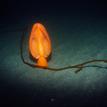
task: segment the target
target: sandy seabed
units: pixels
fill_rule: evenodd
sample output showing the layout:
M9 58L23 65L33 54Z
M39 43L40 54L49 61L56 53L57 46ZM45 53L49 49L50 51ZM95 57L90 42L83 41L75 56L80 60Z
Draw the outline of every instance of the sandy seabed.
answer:
M40 69L36 68L32 68L24 64L21 59L20 54L20 42L22 31L18 31L17 29L25 27L28 23L30 19L23 21L23 24L20 20L18 24L13 24L3 30L5 31L0 34L0 69L1 91L1 95L3 99L7 101L7 104L11 104L12 101L17 102L21 102L25 101L25 104L41 104L39 105L45 104L53 106L59 105L62 106L71 106L69 105L80 106L90 104L90 105L94 103L96 106L100 104L102 105L106 102L107 94L106 89L107 91L107 69L95 68L85 68L77 74L73 73L74 69L69 69L57 72L53 72L49 70ZM63 18L59 21L55 21L55 19L49 18L51 19L45 18L42 22L47 29L50 35L52 42L52 47L53 49L52 56L49 62L49 67L61 67L69 65L79 64L79 63L87 61L91 59L107 59L107 21L103 20L95 20L90 18L82 19L83 18L78 19L74 18L66 20ZM24 56L27 61L31 62L27 54L26 48L24 52ZM106 64L102 63L95 63L99 65L106 66ZM25 37L28 38L29 33L27 31ZM26 47L28 45L26 41L25 43ZM35 20L32 22L36 22Z

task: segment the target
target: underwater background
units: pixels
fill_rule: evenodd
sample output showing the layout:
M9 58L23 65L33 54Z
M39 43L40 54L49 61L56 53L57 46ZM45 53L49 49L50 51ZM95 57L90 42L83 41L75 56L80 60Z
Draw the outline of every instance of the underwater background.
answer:
M22 62L20 55L20 41L24 30L25 32L24 53L23 52L24 57L28 62L33 63L29 57L27 48L28 44L28 39L29 33L34 23L39 22L43 24L46 28L50 36L52 43L52 55L49 61L49 67L57 68L66 66L71 65L79 64L86 61L94 59L107 59L107 15L106 11L107 11L106 3L102 1L103 2L98 2L94 0L86 1L85 0L79 1L78 0L70 2L57 1L43 1L45 2L39 1L15 1L11 0L3 3L1 12L2 11L0 19L0 103L1 107L7 105L12 107L21 106L30 106L28 107L34 106L40 107L44 106L57 107L84 107L88 106L101 107L107 107L107 69L94 67L89 67L82 69L78 74L74 73L75 69L68 69L60 71L53 71L44 69L34 68L30 67ZM107 67L107 63L93 63L99 65L103 67Z

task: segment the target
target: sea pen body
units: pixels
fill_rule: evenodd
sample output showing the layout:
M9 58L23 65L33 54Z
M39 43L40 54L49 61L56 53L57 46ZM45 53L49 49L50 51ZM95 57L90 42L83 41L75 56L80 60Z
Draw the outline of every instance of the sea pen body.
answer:
M43 67L47 67L48 66L47 59L51 53L52 49L51 48L51 41L49 36L45 28L42 24L38 23L37 23L33 25L29 39L29 51L32 56L36 61L37 59L37 64L36 65Z

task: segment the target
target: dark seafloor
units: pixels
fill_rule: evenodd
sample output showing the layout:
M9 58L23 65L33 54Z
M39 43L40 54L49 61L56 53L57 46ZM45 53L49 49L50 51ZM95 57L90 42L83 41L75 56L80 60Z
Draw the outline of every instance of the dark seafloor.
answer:
M78 64L87 61L91 59L107 59L107 22L106 3L99 2L95 1L87 1L83 0L80 2L77 0L71 3L61 2L54 2L50 3L46 2L32 1L29 2L25 1L15 1L11 0L11 2L3 3L4 7L0 18L0 107L4 107L5 105L11 107L17 107L15 106L22 107L30 106L39 107L47 106L54 107L88 107L86 106L94 107L107 107L107 69L97 68L91 67L85 68L76 74L74 73L75 69L69 69L61 71L55 72L48 70L40 69L36 68L32 68L24 64L21 59L20 54L20 40L25 27L28 26L25 34L26 40L24 43L24 56L26 60L32 63L27 52L28 40L29 32L31 28L31 24L38 22L41 22L46 28L49 34L52 41L52 50L53 48L52 56L49 62L49 67L65 67L63 66ZM96 63L94 64L107 67L107 64L101 63Z

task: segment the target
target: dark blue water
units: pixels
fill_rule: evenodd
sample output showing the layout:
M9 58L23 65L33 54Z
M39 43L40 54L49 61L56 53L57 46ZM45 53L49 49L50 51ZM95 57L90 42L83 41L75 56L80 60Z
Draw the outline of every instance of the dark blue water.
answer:
M22 13L17 13L20 15L14 15L14 11L10 12L12 15L8 15L8 21L5 16L1 19L0 36L0 95L1 99L0 104L4 105L19 106L48 106L55 107L53 106L66 107L76 106L79 107L84 107L88 106L101 107L106 106L107 92L107 80L106 82L107 74L107 69L92 67L85 68L76 74L74 73L75 69L68 69L58 72L53 72L49 70L45 70L36 68L32 68L24 64L21 59L20 54L20 41L24 27L28 26L28 29L25 34L26 40L24 44L24 56L28 62L33 62L29 59L28 50L27 52L28 40L29 32L33 23L40 22L45 26L50 36L52 43L52 47L53 51L52 56L49 62L49 66L57 68L81 63L89 60L96 59L107 59L107 28L107 17L103 9L97 8L93 5L92 8L87 9L87 6L83 8L78 7L77 9L73 7L74 8L68 8L68 6L66 10L63 6L58 7L57 5L56 9L51 8L50 12L47 7L43 12L40 12L44 9L38 10L40 11L36 13L28 11L28 15L23 8ZM93 63L105 67L107 66L106 63ZM18 8L15 10L18 11Z

